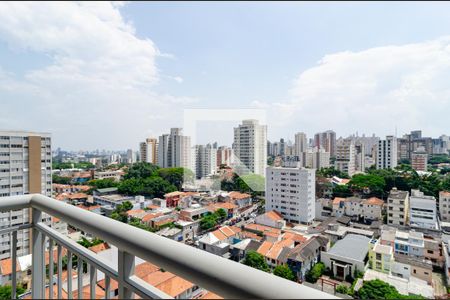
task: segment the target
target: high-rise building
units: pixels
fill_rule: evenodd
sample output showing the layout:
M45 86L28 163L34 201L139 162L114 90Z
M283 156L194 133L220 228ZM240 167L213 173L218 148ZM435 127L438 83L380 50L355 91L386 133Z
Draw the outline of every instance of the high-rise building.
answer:
M283 156L284 154L285 156L286 144L283 138L281 138L279 144L280 146L279 155Z
M333 130L329 130L324 132L315 134L314 139L314 146L320 149L325 149L326 152L330 152L331 157L335 157L336 153L336 134Z
M190 169L192 168L192 153L190 143L190 137L182 135L182 128L171 128L170 134L165 134L159 137L158 154L158 158L157 165L163 168L174 167L182 167Z
M355 143L353 139L347 138L338 143L336 147L336 156L335 167L342 172L346 173L352 177L356 170L356 165L355 160L356 156Z
M440 191L439 196L439 210L440 220L446 222L450 222L450 192L446 191Z
M427 171L427 167L428 155L424 147L420 147L416 149L418 150L413 151L412 155L411 156L411 165L414 170L419 171Z
M266 189L265 193L266 199L266 211L276 210L281 213L286 220L290 222L308 224L312 222L315 216L315 169L276 167L266 167Z
M224 146L220 146L217 150L217 164L216 164L218 168L222 165L232 166L230 165L233 163L232 154L232 149L229 147Z
M217 170L217 148L215 148L210 144L205 145L197 145L193 148L195 148L195 168L193 171L195 172L196 178L200 179L201 178L216 174Z
M312 148L310 148L299 156L299 160L300 160L303 167L315 169L327 168L330 167L330 152L325 151L325 149L319 149L316 147Z
M156 164L158 160L158 144L157 139L153 138L147 138L145 142L140 143L140 160L143 162L147 162L149 163Z
M397 140L395 136L386 136L386 140L380 140L378 143L376 158L376 169L394 169L397 165L397 160L398 156L397 149Z
M234 128L234 140L233 147L234 155L236 159L235 163L241 174L250 173L258 174L264 177L267 160L267 126L259 124L259 120L243 120L242 124Z
M128 164L132 164L136 162L136 156L132 149L128 149L127 152L126 161Z
M365 144L359 141L358 140L355 144L355 168L357 172L365 172L366 167L365 152Z
M306 134L302 132L300 132L295 134L294 155L299 156L303 153L307 151L308 147L307 138Z
M15 131L0 131L0 197L28 194L37 193L51 197L52 185L52 165L51 142L51 135L47 133L21 132ZM9 227L21 225L29 222L30 215L28 209L0 213L2 223L1 227ZM29 254L30 250L30 230L18 230L17 255L20 256ZM10 258L12 244L10 240L9 232L5 234L0 234L0 259ZM50 223L50 219L48 215L44 215L43 219L45 223Z
M409 219L409 191L404 191L398 190L394 187L390 192L387 201L387 224L390 226L407 226Z

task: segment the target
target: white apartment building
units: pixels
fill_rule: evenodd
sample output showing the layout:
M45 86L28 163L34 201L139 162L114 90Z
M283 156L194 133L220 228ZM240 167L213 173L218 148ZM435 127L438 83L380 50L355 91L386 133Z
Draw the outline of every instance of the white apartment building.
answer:
M158 143L156 139L154 138L147 138L145 142L140 143L140 159L142 162L153 163L151 164L156 164L158 159Z
M397 138L394 136L386 136L385 140L378 140L376 159L376 169L394 169L397 165L397 159L398 155L397 150Z
M303 167L309 168L316 169L326 168L330 166L330 152L325 151L325 149L319 149L316 147L312 148L310 148L299 157Z
M450 222L450 192L446 191L441 191L439 194L439 210L440 220L446 222Z
M308 147L307 138L306 134L302 132L300 132L295 134L295 138L294 151L293 155L299 156L303 153L307 151Z
M182 136L182 128L171 128L170 134L165 134L159 137L158 152L158 156L157 165L163 168L173 167L177 167L192 168L192 160L191 162L192 153L190 143L190 136Z
M408 224L409 216L409 191L403 191L396 189L398 188L393 188L390 192L387 201L387 224L391 226L404 226Z
M343 140L339 143L337 143L336 150L336 155L335 168L351 176L356 172L356 161L355 163L356 154L355 143L353 139L349 138Z
M250 173L258 174L264 177L267 160L267 125L260 125L258 120L243 120L239 126L234 128L234 137L233 150L237 166L243 174Z
M213 147L210 143L206 145L197 145L194 147L195 163L195 169L193 169L197 178L199 179L207 176L217 174L217 148Z
M51 142L51 135L47 133L21 132L14 131L0 131L0 197L35 193L39 193L47 196L51 196L52 186L52 165ZM28 223L30 215L28 209L24 209L8 212L0 213L0 229L18 225ZM21 256L29 254L30 250L30 237L31 231L27 229L28 230L18 231L17 255ZM0 260L10 257L12 245L9 234L0 234ZM50 219L48 215L44 215L44 222L50 224Z
M132 149L128 149L127 152L126 163L131 164L135 163L136 161L136 156L135 151L134 153Z
M297 223L304 223L308 224L312 222L315 216L315 169L296 168L276 167L266 167L266 205L266 211L276 210L282 214L287 221Z
M435 197L431 196L425 196L424 193L418 190L411 190L410 203L410 226L431 229L437 229L437 214L436 201Z

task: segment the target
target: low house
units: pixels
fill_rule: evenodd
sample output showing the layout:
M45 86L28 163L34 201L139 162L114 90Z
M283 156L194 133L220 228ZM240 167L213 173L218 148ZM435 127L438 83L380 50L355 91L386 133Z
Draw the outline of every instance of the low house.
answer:
M419 258L414 258L405 255L395 254L394 257L395 262L393 264L391 271L394 275L399 277L408 279L412 277L418 278L424 281L429 285L432 285L432 275L433 269L432 264L430 261Z
M237 227L233 226L224 226L214 231L208 233L199 240L199 248L206 251L218 255L223 256L228 252L230 248L230 244L234 244L240 241L239 239L241 230Z
M367 199L363 199L358 197L354 197L342 198L337 197L333 199L332 205L333 209L332 216L340 217L344 215L352 217L356 219L361 219L365 221L369 221L380 220L382 217L382 213L384 205L384 201L378 198L374 197Z
M227 213L227 218L232 218L237 215L238 211L238 206L232 203L228 202L218 202L220 203L216 203L208 205L207 208L209 211L209 212L213 213L219 209L224 209Z
M343 239L337 241L329 251L322 253L322 261L326 267L330 269L336 278L344 280L348 276L354 276L355 271L364 271L368 259L367 255L369 250L369 245L370 239L361 235L349 234Z
M129 219L134 218L136 218L140 220L146 215L147 215L147 212L145 210L141 209L131 209L133 210L128 210L126 213Z
M372 269L384 273L389 273L394 260L393 249L391 246L380 244L380 240L376 240L372 239L369 245L369 264Z
M198 220L202 218L204 216L209 213L209 212L208 208L199 204L192 204L191 207L183 209L179 212L181 218L192 221Z
M260 246L261 246L261 242L248 238L245 239L235 244L230 246L231 259L235 261L240 262L246 257L246 254L250 251L257 251Z
M255 219L255 223L275 228L277 228L281 229L286 226L286 222L283 217L280 213L274 210L272 210L256 217Z
M303 281L307 272L318 262L321 260L321 252L326 252L329 248L329 240L322 236L314 236L305 242L298 245L291 250L287 258L287 263L291 270L296 274L297 278Z
M227 197L229 201L238 206L238 208L243 208L252 205L252 199L250 194L242 193L235 191L233 191L228 193L228 197Z
M364 236L370 239L372 239L374 235L374 232L369 230L343 226L334 223L330 223L329 225L328 223L327 229L322 233L333 242L333 243L344 238L349 234L360 235Z
M170 227L166 227L157 232L158 235L174 240L180 242L184 241L183 240L182 230L179 228L175 227L171 228Z
M176 226L181 229L182 240L183 242L188 243L193 242L195 237L197 236L200 230L199 221L187 221L179 219L175 223Z

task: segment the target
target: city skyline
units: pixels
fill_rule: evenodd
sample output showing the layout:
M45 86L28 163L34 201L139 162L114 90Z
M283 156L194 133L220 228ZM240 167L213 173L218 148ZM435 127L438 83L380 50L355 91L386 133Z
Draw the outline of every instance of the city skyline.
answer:
M0 96L3 100L0 115L0 128L51 132L56 147L68 149L95 149L107 144L114 149L136 148L140 141L150 136L158 136L170 127L182 127L182 110L194 108L260 108L268 111L268 140L294 135L298 130L309 135L331 129L342 137L357 131L375 132L381 137L420 128L430 136L445 134L450 95L445 80L450 70L448 26L450 22L445 13L448 3L398 3L390 4L387 15L384 3L261 3L257 4L243 3L180 3L174 6L163 3L66 3L61 4L5 3L0 12L3 21L0 25ZM215 130L206 130L205 139L216 140L221 144L230 144L232 133L219 132L216 125ZM274 22L282 15L284 22ZM351 24L358 20L357 28Z

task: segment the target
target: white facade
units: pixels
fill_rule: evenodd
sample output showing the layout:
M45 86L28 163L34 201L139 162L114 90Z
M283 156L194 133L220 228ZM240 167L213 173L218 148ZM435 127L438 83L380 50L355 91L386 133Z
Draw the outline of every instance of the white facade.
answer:
M217 174L217 148L215 148L210 144L205 145L197 145L194 147L195 163L195 169L193 169L197 178L199 179L207 176Z
M157 165L163 168L174 167L182 167L192 169L192 153L190 143L190 136L182 136L182 128L171 128L170 134L166 134L159 137L158 152L158 160Z
M233 149L235 157L240 161L236 161L241 169L241 173L252 173L264 176L265 169L267 162L267 126L259 124L258 120L243 120L242 124L235 128L234 129L234 138Z
M412 190L410 198L410 227L416 227L432 229L437 229L437 214L436 201L435 197L431 196L426 196L418 190Z
M330 166L330 152L325 151L325 149L319 149L316 147L309 149L300 156L300 159L302 163L302 166L308 168L317 169L326 168Z
M378 140L376 159L376 169L394 169L397 165L397 160L398 156L397 149L397 138L393 136L386 136L385 140Z
M0 197L19 195L34 193L40 193L47 196L51 196L52 186L52 167L51 138L50 134L46 133L17 132L13 131L0 131ZM22 224L28 223L29 219L28 209L25 209L0 213L0 228L6 228ZM30 230L18 230L18 240L17 255L21 256L29 254L30 248ZM10 242L9 233L0 235L0 259L10 258L12 244ZM44 220L48 225L50 221L49 215L44 215Z
M308 147L307 141L307 137L305 133L301 132L295 134L294 155L299 156L303 153L307 151Z
M356 164L355 160L356 156L355 143L353 139L344 139L342 142L337 144L336 149L336 156L335 167L342 172L346 173L352 177L356 170Z
M311 223L315 216L315 169L275 167L268 167L266 170L266 211L276 210L282 214L287 221L299 223Z

